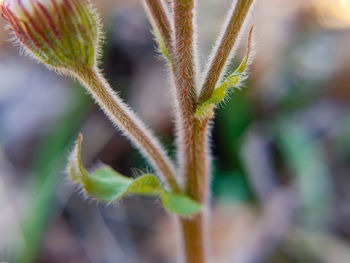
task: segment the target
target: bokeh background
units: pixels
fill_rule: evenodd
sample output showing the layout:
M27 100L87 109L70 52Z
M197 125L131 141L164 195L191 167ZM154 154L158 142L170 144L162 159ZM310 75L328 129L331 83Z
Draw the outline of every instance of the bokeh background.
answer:
M249 24L255 24L256 57L251 69L251 75L243 90L234 92L229 102L219 110L213 127L212 146L213 150L211 244L216 263L308 263L313 262L345 263L350 261L350 0L260 0L255 6ZM7 41L8 35L2 28L0 34L0 261L54 263L116 262L173 263L176 257L175 238L172 220L160 206L158 201L151 198L128 197L114 206L106 206L86 200L71 186L64 173L67 156L79 131L84 134L83 157L85 164L90 167L101 161L110 165L123 174L132 176L135 168L149 169L144 160L114 128L82 88L70 79L58 76L24 56L20 56L18 48ZM101 12L106 33L102 65L110 82L156 132L172 154L174 150L170 95L167 72L162 61L157 56L149 25L139 0L95 0L96 4ZM205 61L231 1L225 0L201 0L198 15L201 67ZM232 65L237 66L244 53L247 31Z

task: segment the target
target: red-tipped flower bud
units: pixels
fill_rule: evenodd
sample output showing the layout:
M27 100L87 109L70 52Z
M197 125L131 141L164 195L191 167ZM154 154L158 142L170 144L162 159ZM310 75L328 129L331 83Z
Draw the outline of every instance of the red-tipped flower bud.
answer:
M0 0L2 17L8 22L8 28L12 33L15 41L21 44L25 51L32 56L48 66L60 70L75 70L88 67L91 68L96 64L96 56L98 52L100 33L100 24L99 19L89 0Z

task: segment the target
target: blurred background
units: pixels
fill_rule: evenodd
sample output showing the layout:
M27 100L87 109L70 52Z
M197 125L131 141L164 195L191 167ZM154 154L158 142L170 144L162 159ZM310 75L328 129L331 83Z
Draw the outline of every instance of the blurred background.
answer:
M303 263L318 262L341 263L350 262L350 19L350 0L260 0L255 6L249 24L255 24L256 57L251 69L251 75L243 90L234 92L229 102L218 110L213 128L212 145L213 149L211 243L216 263ZM123 174L132 176L135 168L149 169L144 160L113 127L83 89L68 78L58 76L24 56L19 56L19 50L7 41L8 37L1 23L0 41L0 261L54 263L117 262L172 263L176 260L175 237L172 220L153 198L128 197L114 206L107 206L86 200L71 186L64 173L67 156L79 131L84 134L83 157L85 164L90 167L101 161L110 165ZM106 33L102 65L110 82L156 132L173 155L173 128L167 71L156 53L149 25L139 0L95 0L96 4L101 12ZM231 1L225 0L201 0L198 15L201 67L205 61ZM244 54L247 32L243 32L242 43L231 67L237 66Z

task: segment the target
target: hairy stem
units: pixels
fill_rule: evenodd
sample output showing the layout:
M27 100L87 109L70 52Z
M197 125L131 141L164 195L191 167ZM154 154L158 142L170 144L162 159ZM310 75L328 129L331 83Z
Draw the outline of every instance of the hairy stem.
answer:
M178 154L181 172L184 180L186 181L187 176L191 171L193 153L192 132L196 107L197 96L195 87L196 83L196 75L194 49L194 12L194 0L177 0L173 2L174 13L175 33L174 68L174 78L177 96L178 139Z
M214 49L214 55L212 59L209 64L210 65L207 71L202 89L199 98L199 103L202 103L211 97L216 86L221 77L236 41L252 4L255 0L237 0L236 5L232 8L227 25L222 36Z
M173 191L180 191L180 188L176 179L173 166L165 151L162 147L160 143L137 116L128 107L112 89L100 73L98 69L83 69L80 71L75 73L76 76L87 89L112 122L125 134L150 162L160 175L162 175Z
M209 188L208 185L207 145L207 123L202 123L195 118L194 114L197 108L196 77L194 23L194 0L173 0L175 35L174 64L174 77L177 95L178 105L178 137L179 135L178 144L180 169L182 173L184 181L184 192L191 197L206 207ZM182 242L182 246L185 263L204 263L208 260L207 256L208 248L205 244L208 240L205 235L206 227L206 214L202 212L192 218L180 219Z
M207 221L206 216L203 212L190 219L180 218L180 224L181 230L183 235L182 240L184 248L184 257L183 261L187 263L205 263L210 262L208 255L208 250L209 246L205 244L208 239L206 221Z
M199 120L195 120L192 132L192 141L193 155L191 159L191 163L189 165L189 171L186 176L185 193L203 205L203 210L198 214L192 218L181 218L181 227L183 243L184 255L186 263L204 263L209 262L210 251L209 250L207 230L208 226L208 218L209 214L207 213L209 192L209 163L207 150L208 119L201 123Z
M167 8L164 3L163 0L144 0L146 6L151 16L152 21L150 22L154 22L162 38L169 53L170 54L172 55L173 49L173 25L171 25L169 18L169 14Z
M202 122L195 118L193 125L191 136L191 143L192 155L190 161L188 165L188 172L186 175L185 187L185 191L188 195L204 205L207 203L209 187L208 182L208 175L209 171L208 164L207 142L208 124L208 119Z

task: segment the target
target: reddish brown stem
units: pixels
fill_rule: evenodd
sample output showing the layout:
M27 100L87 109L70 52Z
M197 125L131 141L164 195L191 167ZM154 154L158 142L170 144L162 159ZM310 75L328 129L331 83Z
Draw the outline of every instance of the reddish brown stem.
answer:
M203 210L197 215L192 218L181 218L181 226L185 263L205 263L210 261L209 257L210 255L207 232L208 224L208 213L206 213L208 204L209 190L209 175L207 146L208 120L201 122L195 119L193 127L191 140L193 153L189 167L189 171L186 175L186 185L185 183L186 194L198 201L203 205Z
M204 244L208 242L208 236L206 232L207 228L206 215L202 213L190 219L180 218L180 225L183 236L182 237L183 246L184 250L183 261L187 263L205 263L210 262L208 254L209 245Z
M197 98L195 84L196 86L196 72L194 62L194 32L193 25L194 13L193 15L194 4L194 0L178 0L173 2L174 8L175 34L174 69L175 74L174 77L176 88L178 108L178 134L179 138L178 142L179 160L181 171L186 182L187 176L191 171L191 169L193 154L192 132L194 120L194 113L196 109L196 104Z
M173 50L173 29L169 19L169 15L167 9L167 8L164 3L163 0L144 0L147 7L151 15L151 17L156 25L164 42L169 53L172 54Z
M180 166L184 181L184 192L191 197L206 207L209 188L208 185L207 144L207 121L202 123L194 116L197 106L196 77L194 31L194 0L173 0L174 13L175 35L174 66L176 88L178 101L179 129L178 128ZM207 255L209 246L204 245L208 240L205 235L205 227L206 215L202 212L191 219L180 219L181 229L183 244L184 259L186 263L205 263L208 259Z
M236 42L245 20L254 0L238 0L234 8L232 8L232 13L225 29L224 33L215 49L213 58L210 63L210 66L206 74L205 80L201 91L199 99L199 103L203 102L210 98L224 70L233 48Z
M208 177L209 170L208 165L207 141L208 125L208 119L202 122L195 118L191 132L191 149L193 150L192 155L190 161L188 165L189 167L188 172L186 175L185 188L185 192L190 196L202 204L206 205L207 201L209 188Z

